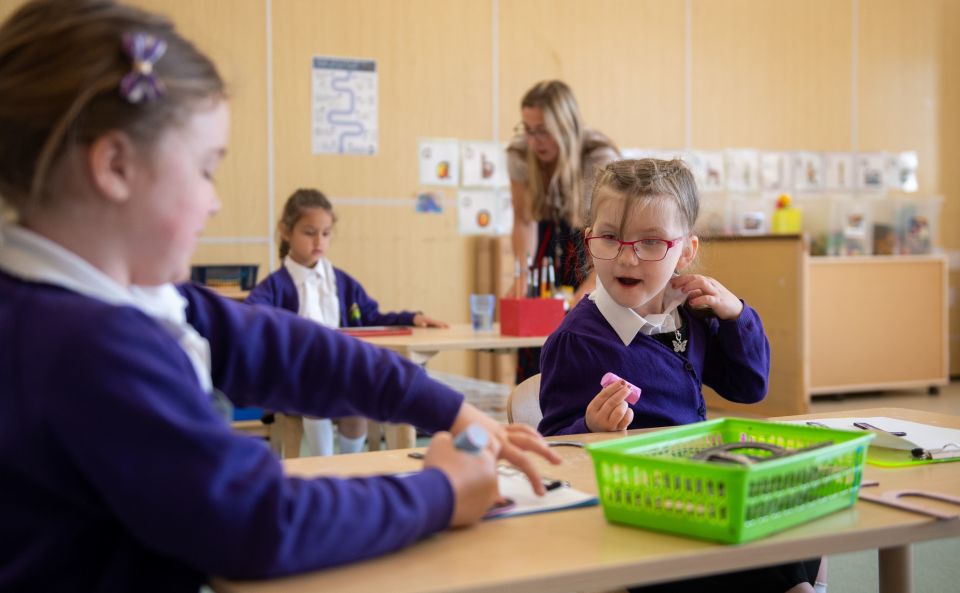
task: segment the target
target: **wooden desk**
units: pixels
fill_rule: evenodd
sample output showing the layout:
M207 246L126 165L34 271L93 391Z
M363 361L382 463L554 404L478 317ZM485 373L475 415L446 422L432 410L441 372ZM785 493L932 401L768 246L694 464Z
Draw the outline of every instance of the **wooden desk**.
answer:
M526 347L538 347L543 345L547 336L524 337L514 336L501 336L498 322L491 331L475 331L470 324L453 324L448 328L413 328L413 334L396 336L364 337L358 338L374 345L392 350L417 364L423 366L440 351L464 350L494 352L500 353ZM371 450L379 450L381 441L381 435L385 437L387 449L415 447L416 431L412 426L404 424L385 424L369 421L368 436L368 445Z
M447 328L413 328L413 333L407 335L369 337L357 336L361 340L380 347L392 350L415 363L423 366L440 351L462 350L502 352L524 347L541 347L547 336L524 337L499 335L499 324L495 324L492 331L473 331L471 324L454 324ZM415 446L416 434L415 428L407 424L392 424L380 423L370 420L368 424L368 445L371 450L379 450L384 436L387 449L403 449ZM299 445L302 432L302 418L295 416L277 415L284 444L282 448L285 457L296 457L299 451Z
M940 521L861 500L853 507L754 542L741 545L724 545L607 523L600 506L491 521L467 529L444 532L391 555L343 567L287 578L256 582L231 582L214 579L213 588L220 593L305 593L309 591L422 593L457 592L545 593L612 588L630 584L651 583L798 560L822 554L833 554L880 548L881 593L910 593L910 543L960 536L960 520ZM355 475L412 470L420 466L403 451L387 451L353 455L285 461L289 473L299 475ZM878 492L920 486L928 490L960 495L960 464L947 463L892 470L867 466L865 479L879 481ZM565 463L557 468L541 464L546 475L568 479L575 488L596 493L592 462L584 450L560 446ZM834 415L890 416L960 429L960 417L906 410L885 408L842 412ZM611 437L601 434L562 438L589 442Z
M475 331L470 324L453 324L448 328L413 328L413 335L388 336L360 338L369 343L392 350L418 364L424 365L431 358L441 351L463 350L501 352L527 347L541 347L548 336L521 337L517 336L504 336L500 334L499 323L495 323L491 331Z

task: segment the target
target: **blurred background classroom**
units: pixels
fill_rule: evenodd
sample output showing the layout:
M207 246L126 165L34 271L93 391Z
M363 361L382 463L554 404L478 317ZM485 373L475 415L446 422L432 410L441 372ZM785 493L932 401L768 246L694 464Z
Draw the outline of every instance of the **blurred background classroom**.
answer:
M470 183L466 151L492 145L491 166L503 168L502 148L514 134L522 94L536 81L561 78L574 89L585 123L610 135L626 156L681 156L696 164L703 194L701 270L716 276L761 312L775 352L769 402L745 413L772 415L892 405L960 414L960 388L948 380L960 370L960 0L132 0L134 4L165 13L215 58L230 86L233 137L217 181L224 207L208 227L193 261L196 265L256 266L260 279L278 266L274 228L286 196L299 187L316 187L332 198L338 219L330 260L359 279L386 311L416 307L450 323L469 323L468 295L475 293L505 294L513 269L506 182ZM430 361L430 370L458 381L497 415L514 380L512 355L444 351ZM323 77L323 65L366 71L374 87L353 89L368 103L362 143L330 145L317 112L337 83ZM954 540L918 546L917 591L955 590L960 544ZM876 591L876 583L859 579L861 565L877 559L860 553L832 565L831 591ZM803 213L803 235L770 235L776 200L784 192ZM464 160L441 173L426 152L459 148ZM0 19L19 5L19 0L1 0ZM476 203L493 207L485 221L477 219Z

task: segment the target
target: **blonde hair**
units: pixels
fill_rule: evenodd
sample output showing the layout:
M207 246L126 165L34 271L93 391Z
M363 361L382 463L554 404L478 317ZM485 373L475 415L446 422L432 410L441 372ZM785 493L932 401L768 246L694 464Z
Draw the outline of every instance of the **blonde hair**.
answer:
M286 201L278 226L278 233L280 228L285 229L288 233L292 232L294 227L306 210L314 208L321 208L329 213L335 224L336 220L332 204L323 193L315 189L297 189ZM290 243L279 236L279 256L281 260L288 255L290 250Z
M621 234L625 227L629 214L636 209L662 206L665 200L675 206L685 234L689 234L694 227L699 213L699 197L694 177L684 162L678 159L666 160L648 158L635 160L622 160L609 163L598 174L592 193L592 202L589 218L589 227L594 224L601 197L606 193L622 196L626 199L621 222Z
M532 150L526 150L526 159L528 171L528 191L531 198L525 214L538 220L564 220L572 227L579 228L582 222L585 201L588 196L583 196L583 164L584 156L601 147L608 147L616 150L611 141L598 134L590 138L586 137L577 103L569 86L560 80L541 81L527 91L521 101L521 108L538 108L543 112L545 126L558 145L558 157L549 187L544 187L541 163Z
M122 131L144 146L151 147L168 127L184 123L200 101L224 98L224 84L212 61L181 36L167 18L108 0L33 0L21 6L0 28L0 198L20 215L50 199L45 190L46 180L60 156L71 146L91 143L109 131ZM145 33L166 41L167 50L154 66L153 74L165 88L162 97L135 105L120 95L120 80L134 68L131 60L121 48L124 33Z

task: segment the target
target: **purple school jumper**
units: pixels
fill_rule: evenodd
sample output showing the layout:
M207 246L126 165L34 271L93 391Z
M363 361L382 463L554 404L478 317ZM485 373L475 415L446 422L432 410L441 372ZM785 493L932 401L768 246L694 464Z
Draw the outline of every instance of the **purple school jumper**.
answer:
M434 468L401 477L303 479L284 476L280 462L264 444L237 434L216 413L187 356L170 333L138 309L111 305L55 286L23 281L0 271L0 591L153 591L194 593L211 573L235 579L265 578L342 564L390 552L447 527L453 511L453 490L444 474ZM386 350L376 348L281 310L233 303L197 286L183 285L179 290L188 299L187 321L210 342L213 383L236 404L327 417L359 415L414 424L429 430L449 429L462 403L461 395L429 379L419 367Z
M629 346L625 345L594 303L585 297L566 317L559 327L546 341L541 357L540 405L544 415L538 429L545 435L589 433L585 420L586 407L599 391L601 377L609 370L642 389L638 403L632 406L635 414L630 429L688 424L706 419L706 408L701 391L701 384L707 384L728 400L741 403L757 403L766 395L770 361L769 345L757 312L745 304L742 313L736 320L723 321L694 319L683 306L680 310L689 335L685 354L676 353L655 338L638 333Z
M369 297L359 282L342 270L334 267L338 295L340 306L340 327L377 326L403 325L412 326L416 313L408 311L381 313L375 300ZM295 313L299 312L299 295L292 277L285 267L282 266L268 276L251 291L246 300L247 304L263 304L281 308Z

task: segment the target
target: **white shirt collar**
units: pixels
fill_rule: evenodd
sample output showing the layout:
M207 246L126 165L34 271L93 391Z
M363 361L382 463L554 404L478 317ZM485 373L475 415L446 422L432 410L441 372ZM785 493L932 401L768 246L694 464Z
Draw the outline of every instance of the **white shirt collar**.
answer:
M682 291L668 287L664 290L664 312L643 317L631 309L621 306L612 298L598 278L595 290L587 297L594 302L605 319L615 331L626 347L632 342L638 333L649 335L674 331L680 327L681 323L678 307L684 303L686 298Z
M325 280L325 258L320 258L313 267L306 267L294 261L290 256L284 258L283 264L293 279L296 285L300 286L309 279L315 278L321 281Z
M202 386L207 392L211 390L209 345L186 320L186 301L172 284L123 287L96 267L62 246L40 235L18 225L2 224L0 228L0 269L23 280L54 285L113 305L137 308L161 324L178 342L187 354Z

